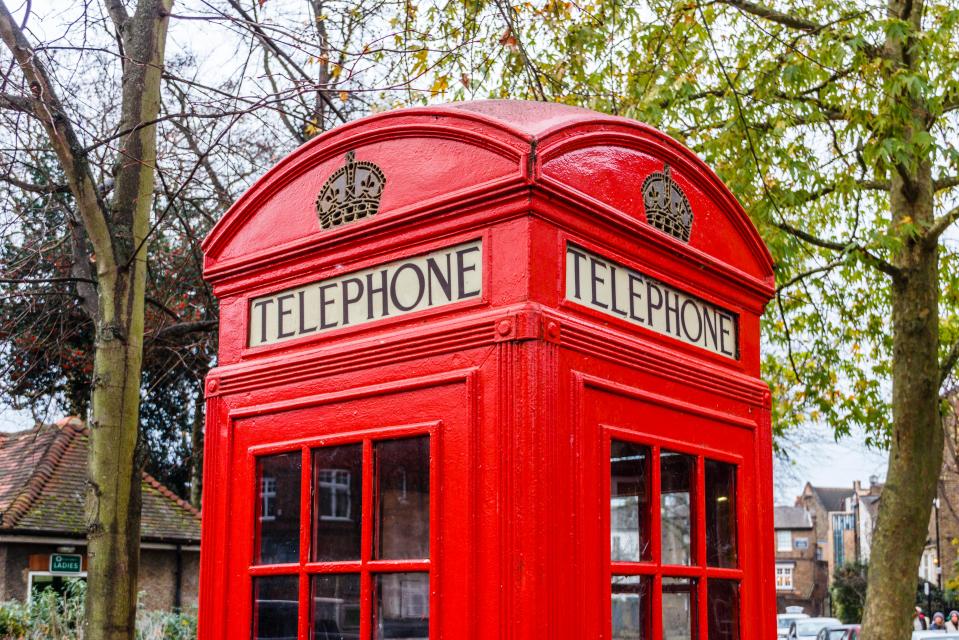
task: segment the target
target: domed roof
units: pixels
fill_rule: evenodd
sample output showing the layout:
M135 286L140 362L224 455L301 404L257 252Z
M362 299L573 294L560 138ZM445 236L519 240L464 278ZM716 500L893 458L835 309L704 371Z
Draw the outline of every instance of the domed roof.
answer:
M395 110L377 114L331 129L292 152L252 186L225 215L205 240L206 276L215 281L252 260L262 263L295 255L332 242L345 242L375 231L395 230L426 212L471 207L507 193L549 192L552 203L564 200L580 211L608 218L608 223L625 228L649 228L643 190L644 180L654 175L665 176L665 185L676 193L675 203L685 199L694 221L691 234L675 243L677 250L750 279L767 294L773 283L771 257L744 210L717 176L691 151L658 130L636 121L567 105L531 101L485 100ZM332 174L341 174L346 161L382 170L381 196L376 215L335 229L321 229L314 200Z

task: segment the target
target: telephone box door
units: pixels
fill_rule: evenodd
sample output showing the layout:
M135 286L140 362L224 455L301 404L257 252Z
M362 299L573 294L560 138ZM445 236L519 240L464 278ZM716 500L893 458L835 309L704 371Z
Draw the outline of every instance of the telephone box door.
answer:
M598 584L606 585L602 605L592 610L595 619L587 621L584 628L596 630L599 638L706 638L710 640L750 640L744 620L759 618L746 594L751 589L760 590L749 578L756 575L754 529L747 526L759 501L754 480L755 419L691 404L607 381L583 379L583 447L590 449L584 459L594 461L587 466L584 498L602 514L599 527L583 534L593 536L600 563L592 568Z
M389 638L467 637L457 625L469 618L450 616L442 620L430 612L464 610L467 604L456 600L467 592L465 555L440 548L456 540L465 544L466 533L443 524L468 522L469 501L449 497L467 495L469 447L449 445L467 434L468 375L434 380L409 380L299 400L290 406L259 406L235 412L231 466L235 484L231 507L232 532L225 544L237 546L229 556L248 560L227 569L230 610L224 613L224 638L248 637L251 628L253 639L298 638L350 640ZM443 607L436 600L442 582Z

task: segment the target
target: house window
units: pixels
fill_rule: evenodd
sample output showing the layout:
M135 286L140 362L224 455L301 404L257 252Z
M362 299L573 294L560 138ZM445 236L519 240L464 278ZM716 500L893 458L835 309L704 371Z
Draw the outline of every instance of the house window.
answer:
M789 591L793 590L793 574L794 566L790 564L776 564L776 587L777 591Z
M792 550L792 535L790 530L776 530L777 546L777 552L788 552Z
M320 503L320 517L324 520L342 520L349 521L351 517L351 471L340 469L319 469L318 486L321 494Z
M268 501L261 500L255 566L250 569L253 585L253 640L281 638L380 640L384 639L429 640L430 577L430 441L428 435L391 439L368 437L360 441L321 447L304 446L296 451L258 457L257 466L261 497L273 478L275 521L266 520Z
M42 595L45 590L51 590L61 597L63 596L68 589L70 584L76 581L87 581L87 574L85 571L75 575L69 576L55 574L45 571L30 571L28 574L28 586L29 602L33 602Z
M271 521L275 520L274 501L276 497L276 480L274 477L264 476L261 479L261 510L260 521Z
M687 452L611 438L609 476L610 620L612 640L652 640L654 627L660 627L663 639L698 640L707 634L711 640L739 640L740 616L739 587L743 574L739 567L737 477L736 465ZM702 608L706 609L707 630L700 628Z

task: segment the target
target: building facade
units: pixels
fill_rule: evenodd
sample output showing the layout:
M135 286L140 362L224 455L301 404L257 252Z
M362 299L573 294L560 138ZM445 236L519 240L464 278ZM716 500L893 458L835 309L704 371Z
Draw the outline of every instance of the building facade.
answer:
M53 425L42 425L26 431L0 434L0 600L27 600L31 594L49 587L60 592L69 578L85 578L87 565L84 509L88 431L81 421L70 418ZM139 581L143 607L167 610L195 607L197 602L200 523L200 513L145 472L142 479L142 527Z
M809 615L822 615L827 609L828 583L827 563L819 557L814 523L810 514L803 507L776 506L774 515L776 536L776 572L777 610L783 612L790 606L799 606Z

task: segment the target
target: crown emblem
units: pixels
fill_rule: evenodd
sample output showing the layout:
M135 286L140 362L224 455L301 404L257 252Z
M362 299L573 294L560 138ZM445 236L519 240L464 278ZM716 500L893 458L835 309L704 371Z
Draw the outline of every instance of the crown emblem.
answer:
M316 209L322 229L329 229L376 214L386 180L383 171L375 164L368 161L355 161L355 152L351 150L346 154L345 165L332 173L325 183L316 199Z
M693 219L693 214L689 201L678 184L672 179L669 165L665 164L662 172L654 172L647 176L643 183L642 189L644 205L647 221L650 225L685 242L689 241Z

